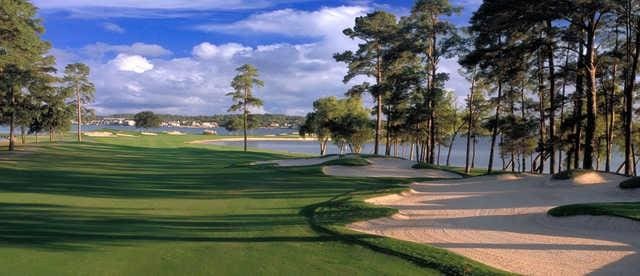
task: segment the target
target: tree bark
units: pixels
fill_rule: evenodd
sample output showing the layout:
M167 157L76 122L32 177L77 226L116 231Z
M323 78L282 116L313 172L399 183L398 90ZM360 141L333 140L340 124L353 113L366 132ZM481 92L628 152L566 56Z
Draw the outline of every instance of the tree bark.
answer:
M544 81L543 62L543 58L540 53L538 56L538 82L539 104L539 112L540 116L539 127L539 134L540 156L540 161L539 166L535 167L539 170L539 173L543 173L544 168L545 164L545 159L547 147L546 145L545 122L546 118L545 113L545 99L544 95L545 91Z

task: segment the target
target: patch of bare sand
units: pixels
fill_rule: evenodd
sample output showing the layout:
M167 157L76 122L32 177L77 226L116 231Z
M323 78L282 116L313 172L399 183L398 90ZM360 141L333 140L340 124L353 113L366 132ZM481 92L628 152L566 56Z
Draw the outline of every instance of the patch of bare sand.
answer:
M114 133L110 132L92 131L94 132L85 132L82 134L88 137L112 137L116 136Z
M396 197L385 197L369 201L399 209L400 213L393 217L355 223L349 226L354 230L437 246L498 268L526 275L637 275L640 262L640 222L620 218L585 216L565 218L555 218L545 214L551 207L569 204L593 202L616 202L639 201L640 191L618 190L617 185L625 177L609 174L598 174L605 181L600 184L584 185L575 183L571 180L549 182L547 176L522 175L520 179L492 176L412 184L414 192Z
M460 175L453 173L440 170L430 169L413 169L412 166L416 164L416 162L407 160L391 158L369 158L366 160L370 161L371 165L362 167L336 166L328 166L323 168L323 172L327 175L349 177L378 177L401 178L428 178L449 179L462 178Z

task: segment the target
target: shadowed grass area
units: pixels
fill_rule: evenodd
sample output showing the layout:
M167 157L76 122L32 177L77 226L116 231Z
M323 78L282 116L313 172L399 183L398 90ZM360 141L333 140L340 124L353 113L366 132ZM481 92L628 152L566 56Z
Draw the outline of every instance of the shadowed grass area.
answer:
M345 156L338 159L331 160L323 163L322 165L327 166L367 166L371 163L364 158L358 155L348 155L350 156Z
M633 177L631 178L626 180L620 183L619 186L622 189L635 189L640 188L640 177Z
M466 173L464 167L442 166L435 165L426 163L419 163L412 166L415 169L432 169L441 170L457 174L463 177L471 177L487 175L487 168L475 168L471 169L469 173ZM502 172L495 172L492 174L498 174Z
M605 216L615 216L640 221L640 202L634 202L630 203L602 203L580 204L567 205L554 208L548 211L549 216L561 217L582 215Z
M317 167L282 168L270 166L235 166L254 161L288 158L273 152L242 152L230 147L185 144L202 136L159 136L144 137L90 138L84 145L70 142L25 147L25 154L0 154L0 265L13 275L75 275L80 274L103 275L236 275L257 274L363 275L396 274L400 275L441 274L442 266L420 264L395 248L391 253L373 249L368 245L375 242L392 245L397 241L355 233L319 231L308 208L356 193L358 201L363 197L405 188L391 183L408 182L396 180L328 177ZM332 223L343 224L345 218L354 219L370 218L390 214L392 210L357 204L360 209L356 213L350 207L337 210ZM434 248L411 244L422 251L431 252ZM462 261L466 259L447 253ZM362 217L359 212L371 214Z

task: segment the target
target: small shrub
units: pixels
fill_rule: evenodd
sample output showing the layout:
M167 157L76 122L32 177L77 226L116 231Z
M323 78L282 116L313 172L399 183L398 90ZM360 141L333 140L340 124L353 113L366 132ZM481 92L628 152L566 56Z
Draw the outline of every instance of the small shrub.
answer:
M635 177L628 179L620 183L619 186L622 189L633 189L640 188L640 177Z

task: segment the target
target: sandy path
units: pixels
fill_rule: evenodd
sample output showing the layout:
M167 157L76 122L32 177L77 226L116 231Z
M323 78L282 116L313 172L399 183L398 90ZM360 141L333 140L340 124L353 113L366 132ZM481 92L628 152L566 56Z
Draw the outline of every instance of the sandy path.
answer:
M505 176L493 176L413 184L413 192L373 199L369 202L395 207L400 210L399 214L391 218L385 218L351 224L351 228L360 231L438 246L498 268L526 275L638 275L640 271L640 222L620 218L583 216L566 218L556 218L546 215L547 210L556 206L575 203L639 201L640 191L622 191L615 186L624 178L612 175L600 175L606 184L578 185L571 181L550 181L546 176L525 176L521 178Z
M424 169L413 169L412 166L417 163L413 161L391 158L368 158L367 160L371 162L372 165L360 167L336 166L328 166L323 168L324 174L335 176L360 177L382 177L405 178L428 178L451 179L461 178L461 175L440 170Z

